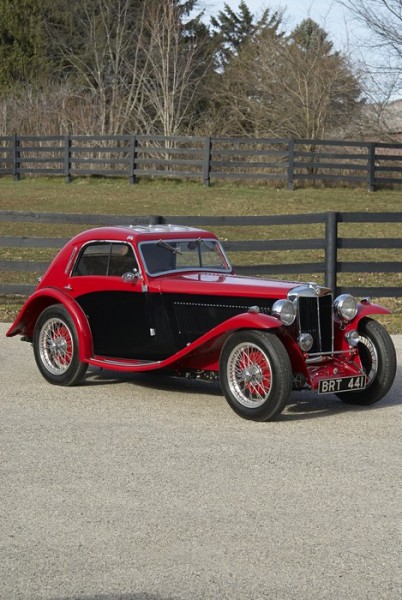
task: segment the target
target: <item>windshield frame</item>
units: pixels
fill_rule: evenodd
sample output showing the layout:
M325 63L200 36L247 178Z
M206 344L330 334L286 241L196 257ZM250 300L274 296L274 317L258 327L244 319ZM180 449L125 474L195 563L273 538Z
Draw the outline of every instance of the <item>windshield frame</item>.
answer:
M195 238L166 238L141 241L138 245L138 249L142 264L145 271L151 277L175 273L192 272L232 273L232 266L219 240L215 238L201 237ZM217 267L205 266L192 266L184 267L179 266L171 269L154 270L149 268L149 264L143 250L144 247L149 245L161 247L167 253L171 252L174 257L182 255L182 251L173 250L174 244L194 244L197 249L197 256L202 252L202 247L205 243L207 248L208 244L213 244L220 257L222 264L227 266ZM167 247L172 245L172 251Z

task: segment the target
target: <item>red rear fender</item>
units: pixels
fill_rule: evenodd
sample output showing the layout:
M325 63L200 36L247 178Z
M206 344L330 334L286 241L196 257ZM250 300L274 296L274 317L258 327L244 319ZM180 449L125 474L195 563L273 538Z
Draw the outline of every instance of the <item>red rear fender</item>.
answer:
M6 334L9 337L20 334L29 337L33 336L35 325L38 318L44 309L54 304L62 304L69 313L73 321L78 335L80 354L79 358L82 361L90 358L92 354L92 337L88 322L84 313L79 305L71 298L60 290L53 288L43 288L33 293L25 303L22 308L15 321Z

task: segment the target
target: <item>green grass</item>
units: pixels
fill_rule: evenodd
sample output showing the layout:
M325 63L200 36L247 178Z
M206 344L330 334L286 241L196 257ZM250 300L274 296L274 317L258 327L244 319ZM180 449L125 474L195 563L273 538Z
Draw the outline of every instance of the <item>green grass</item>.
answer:
M96 214L159 215L165 216L186 215L208 216L213 215L255 215L294 214L335 211L400 212L402 208L401 191L385 190L370 193L362 189L334 188L300 188L293 191L268 185L239 185L227 183L215 184L207 188L198 182L145 180L133 186L124 180L94 178L78 179L69 184L57 178L28 178L18 182L6 177L0 179L0 210ZM221 238L229 240L323 237L323 225L305 226L292 226L270 227L217 227L213 229ZM0 222L0 236L42 236L68 238L87 227L84 225L57 225L38 223ZM235 264L271 263L275 264L323 260L323 251L284 251L260 253L233 253L230 257ZM401 237L401 224L383 224L375 223L357 227L353 224L339 224L339 232L342 237ZM340 274L340 285L402 285L402 275L372 274ZM383 260L402 261L402 250L344 250L339 253L342 260ZM0 260L19 260L50 261L57 250L0 248ZM393 310L393 316L383 318L393 333L402 332L402 299L386 298L381 302ZM22 298L2 297L0 301L0 320L11 321L21 306ZM39 274L2 271L0 277L1 282L34 283ZM312 279L323 284L322 275L304 276L297 276L298 280Z
M68 185L61 179L30 178L17 182L9 178L1 178L0 183L0 209L64 212L146 215L150 214L173 215L210 215L287 214L313 212L340 211L399 211L402 204L399 191L383 190L373 193L369 193L362 189L334 188L302 188L292 191L265 185L256 185L214 184L208 188L196 182L158 181L145 180L136 185L129 185L125 180L87 178L75 180Z

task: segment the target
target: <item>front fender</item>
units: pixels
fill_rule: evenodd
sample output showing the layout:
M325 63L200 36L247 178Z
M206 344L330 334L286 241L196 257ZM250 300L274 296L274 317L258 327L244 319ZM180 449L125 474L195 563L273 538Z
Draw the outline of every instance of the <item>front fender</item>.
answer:
M377 304L373 304L367 301L363 301L358 304L358 311L357 315L354 320L354 323L358 322L364 317L368 315L379 314L390 314L391 312L390 310L382 306Z
M248 329L270 329L282 327L281 321L275 317L261 313L248 312L246 313L242 313L230 318L223 322L206 334L214 332L218 330L226 331L230 332L235 330L247 328Z
M178 364L184 364L193 368L211 370L217 370L220 351L223 344L226 339L232 332L243 329L257 329L261 330L276 329L280 328L283 324L277 318L259 313L242 313L226 320L210 330L174 355L165 360L160 363L160 367L171 366Z
M205 346L219 338L225 337L234 331L242 329L255 329L264 330L282 327L282 325L278 318L259 313L242 313L226 320L210 330L190 344L177 354L183 355L188 354Z
M363 300L362 302L358 304L358 311L356 317L346 325L340 326L340 323L335 329L335 346L337 350L342 350L346 351L350 348L345 336L350 330L359 330L359 324L362 319L369 315L391 314L390 310L380 305L371 303Z
M63 305L69 313L74 323L77 332L79 343L79 356L80 362L90 358L92 354L92 337L89 325L85 314L76 301L59 289L49 287L39 289L32 294L23 306L15 321L6 334L7 338L20 334L28 337L32 337L37 319L44 309L54 304L58 303Z

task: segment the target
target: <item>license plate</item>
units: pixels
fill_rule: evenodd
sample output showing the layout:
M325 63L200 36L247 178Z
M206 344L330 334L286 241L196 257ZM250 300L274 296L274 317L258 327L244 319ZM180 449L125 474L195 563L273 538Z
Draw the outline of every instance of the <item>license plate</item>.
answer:
M359 390L366 388L366 375L359 375L361 376L348 377L333 379L324 379L319 381L318 392L321 394L336 393Z

